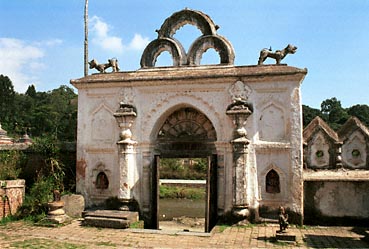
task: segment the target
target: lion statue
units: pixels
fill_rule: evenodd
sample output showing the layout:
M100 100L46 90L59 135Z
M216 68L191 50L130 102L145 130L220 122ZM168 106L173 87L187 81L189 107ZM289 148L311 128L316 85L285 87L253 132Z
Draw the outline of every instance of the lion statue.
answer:
M276 60L276 64L280 64L280 61L288 55L286 54L293 54L296 52L297 48L297 47L290 44L288 44L287 47L282 50L277 50L274 52L273 53L271 48L269 49L266 48L261 50L260 52L260 56L258 61L258 65L262 65L265 60L269 57L274 59Z
M101 73L105 73L105 71L106 69L111 67L112 68L112 72L118 72L120 70L118 64L118 60L114 58L108 60L108 63L102 64L98 64L97 60L95 59L91 60L89 63L89 68L91 69L95 68L97 70Z

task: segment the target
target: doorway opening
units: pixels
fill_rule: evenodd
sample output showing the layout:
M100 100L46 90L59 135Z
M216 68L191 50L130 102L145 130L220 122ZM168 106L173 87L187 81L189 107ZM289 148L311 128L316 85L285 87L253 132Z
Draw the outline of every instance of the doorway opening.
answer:
M207 158L163 158L160 160L159 171L159 202L158 206L159 210L159 229L164 230L176 230L196 232L202 232L205 230L206 204L206 194L207 164Z
M210 120L205 115L194 108L190 107L182 107L171 113L162 124L157 133L155 144L155 159L153 162L151 174L151 217L146 227L156 229L166 229L165 222L175 222L182 226L182 230L189 231L200 231L210 232L215 225L217 220L217 158L215 146L216 134L214 127Z

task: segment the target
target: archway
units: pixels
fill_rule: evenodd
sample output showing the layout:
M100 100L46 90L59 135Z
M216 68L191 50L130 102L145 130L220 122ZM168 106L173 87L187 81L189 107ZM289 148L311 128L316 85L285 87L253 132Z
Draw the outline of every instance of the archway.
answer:
M215 146L214 144L217 139L214 127L209 119L204 114L192 107L182 107L172 112L165 120L157 133L154 150L156 155L152 182L154 182L152 210L154 228L164 229L160 222L174 217L165 213L160 209L169 205L170 201L162 201L159 197L159 188L168 190L163 186L173 186L177 188L173 191L189 191L185 189L190 187L191 191L195 191L197 195L201 195L201 188L203 191L202 205L194 201L196 208L203 207L203 216L198 220L204 220L204 223L200 223L205 232L210 232L212 228L216 223L217 217L217 159ZM192 211L188 208L184 208L181 217L192 218L194 214L198 214L199 210ZM164 181L161 177L165 170L165 178L169 178L172 174L176 180L167 179ZM184 193L173 197L180 197L190 198ZM199 227L193 230L189 227L184 230L199 231ZM174 169L168 166L168 161L174 165ZM174 203L178 204L182 201L177 199ZM188 201L183 201L183 206L187 205ZM179 174L180 169L185 173ZM168 167L172 171L168 174ZM188 180L195 177L195 181ZM190 223L196 221L188 219ZM189 211L192 214L185 214Z

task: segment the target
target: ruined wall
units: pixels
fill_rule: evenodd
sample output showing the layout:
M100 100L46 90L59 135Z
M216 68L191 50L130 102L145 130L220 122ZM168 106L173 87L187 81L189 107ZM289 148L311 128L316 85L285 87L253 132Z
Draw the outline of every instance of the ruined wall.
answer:
M3 181L5 180L0 180L0 219L5 217L9 215L15 215L18 209L22 204L25 196L25 181L23 180L11 180Z
M206 15L202 12L185 9L166 19L158 31L158 37L147 45L141 58L141 69L133 72L115 72L107 74L96 74L70 81L78 90L77 184L77 192L85 196L87 206L98 204L110 197L117 197L123 201L134 200L138 202L141 214L149 221L155 215L156 183L155 175L156 155L168 155L163 152L166 145L180 142L179 146L185 147L185 137L202 142L206 139L206 152L203 157L217 155L217 186L211 189L217 196L215 213L221 216L230 213L244 214L252 211L257 219L259 206L264 206L277 209L281 204L288 209L292 220L297 223L302 223L302 128L300 86L308 70L283 65L233 66L235 55L231 43L225 38L217 34L219 27ZM186 52L179 40L173 37L177 30L187 24L196 26L202 33ZM219 55L220 63L215 65L201 65L202 55L209 49L214 49ZM155 67L158 56L165 51L170 53L173 60L173 67ZM188 118L177 117L177 111L181 115L191 114ZM186 152L178 151L182 156L187 156ZM191 153L197 153L198 148L193 148ZM200 130L195 130L192 126L199 126ZM195 111L181 111L187 108ZM179 129L170 129L173 125ZM205 131L197 133L193 131Z
M355 117L351 117L342 127L338 132L333 131L321 118L317 117L304 129L304 140L305 144L304 153L304 213L305 223L320 224L357 224L369 221L369 203L368 199L369 175L369 162L368 158L369 138L369 129Z
M339 181L306 181L304 184L304 193L305 203L304 208L305 224L333 224L337 225L342 224L352 224L359 225L360 221L363 225L364 222L369 220L369 194L367 190L369 189L369 181Z

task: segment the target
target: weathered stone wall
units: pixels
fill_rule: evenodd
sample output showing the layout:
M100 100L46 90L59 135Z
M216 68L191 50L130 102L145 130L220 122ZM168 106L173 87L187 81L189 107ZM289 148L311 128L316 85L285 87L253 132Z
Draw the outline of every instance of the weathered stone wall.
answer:
M156 185L156 161L159 155L165 157L189 157L194 154L204 157L216 158L216 186L212 186L211 192L217 194L210 206L212 213L221 216L231 213L248 218L246 214L252 212L257 219L259 206L277 207L283 205L290 211L293 222L302 223L303 202L302 149L302 123L300 85L308 70L285 65L233 66L234 52L230 42L216 33L218 28L206 14L186 9L174 14L165 21L158 32L158 37L146 47L141 60L141 69L133 72L118 72L107 74L96 74L70 81L78 90L77 185L77 191L85 197L87 206L99 204L109 197L116 197L125 202L132 200L138 201L141 212L148 220L155 215ZM204 34L193 42L189 51L185 51L180 42L172 37L177 30L187 24L194 25ZM220 55L220 65L201 65L201 56L210 48L214 48ZM156 59L165 50L173 56L173 67L155 67Z
M25 181L23 180L0 180L0 218L3 218L9 215L14 215L22 204L25 196Z
M361 220L362 223L369 220L369 181L344 181L306 181L304 185L304 212L305 223L310 224L336 224L355 223L357 226Z
M355 117L351 117L342 127L338 132L333 131L321 118L316 117L303 131L305 145L304 150L304 217L306 223L323 224L335 224L351 222L353 224L362 223L369 220L369 203L368 199L369 175L369 162L368 158L369 138L369 129Z

